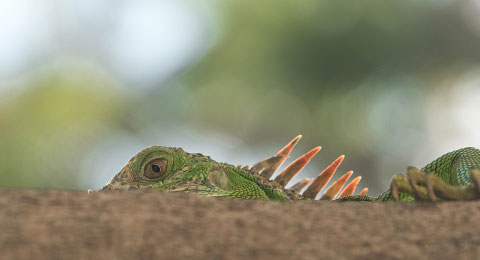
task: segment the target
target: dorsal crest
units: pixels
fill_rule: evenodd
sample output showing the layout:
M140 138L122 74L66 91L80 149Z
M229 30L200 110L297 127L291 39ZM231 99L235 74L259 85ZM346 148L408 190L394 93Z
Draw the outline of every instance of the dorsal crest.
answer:
M315 199L323 188L327 186L328 183L332 178L336 171L343 161L345 156L341 155L328 166L315 178L304 178L297 182L289 188L286 188L293 178L298 175L311 160L321 149L319 146L312 149L292 162L279 173L276 177L272 179L275 173L282 165L289 156L293 149L303 136L299 135L294 138L284 147L271 157L265 159L251 166L241 166L241 168L258 177L261 182L265 184L269 184L272 188L281 189L292 199ZM353 195L361 178L360 175L345 186L346 182L352 175L354 171L348 171L339 178L327 188L320 198L320 200L332 200L338 197L339 198ZM369 188L364 188L360 194L365 195ZM345 187L341 193L340 192L344 186Z

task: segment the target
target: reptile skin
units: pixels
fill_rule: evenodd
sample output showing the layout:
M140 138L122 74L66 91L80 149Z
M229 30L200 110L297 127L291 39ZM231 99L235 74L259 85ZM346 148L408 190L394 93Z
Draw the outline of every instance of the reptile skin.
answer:
M204 155L196 153L186 153L183 149L158 146L151 146L137 153L110 182L102 190L146 190L151 189L172 192L193 192L204 196L252 199L275 200L296 200L315 199L320 192L326 185L343 159L342 155L314 180L305 178L289 189L285 189L291 179L298 174L301 170L320 149L320 147L315 148L291 164L280 174L275 179L271 178L273 174L286 158L301 137L297 137L275 155L249 167L241 167L223 163L219 163ZM419 170L409 166L406 175L398 174L393 177L391 187L379 196L375 197L365 195L366 190L362 191L360 196L353 194L361 177L358 177L343 189L343 193L339 192L353 172L346 173L338 180L327 188L321 199L345 201L390 201L395 200L404 201L427 200L431 201L442 200L464 200L479 199L479 194L477 184L480 174L476 169L480 167L480 150L473 148L465 148L445 154Z

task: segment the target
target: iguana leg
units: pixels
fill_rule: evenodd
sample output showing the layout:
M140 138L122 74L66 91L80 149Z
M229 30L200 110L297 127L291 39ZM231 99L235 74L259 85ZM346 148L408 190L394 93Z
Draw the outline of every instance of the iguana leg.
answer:
M438 199L435 194L433 187L433 180L434 176L432 173L428 173L427 175L426 173L425 183L427 191L427 196L430 200L432 202L436 202Z
M400 199L399 193L403 193L412 196L418 199L425 200L427 197L427 192L425 187L418 186L419 180L413 178L417 177L419 176L412 176L415 174L409 174L407 169L407 176L400 174L395 175L392 179L391 186L391 194L394 201L399 201Z
M407 168L407 178L408 182L412 188L413 192L413 196L418 200L427 200L428 198L428 191L426 187L417 185L426 184L426 174L420 171L416 168L411 166Z
M480 194L480 170L476 168L471 170L470 175L471 179L475 186L477 193Z
M452 200L471 200L480 198L480 189L478 184L480 183L480 171L476 169L471 170L470 175L473 183L466 186L456 186L445 183L445 182L433 173L427 174L413 167L408 167L406 176L401 174L398 174L393 177L391 185L391 192L394 200L398 201L400 192L413 196L417 200L423 201Z

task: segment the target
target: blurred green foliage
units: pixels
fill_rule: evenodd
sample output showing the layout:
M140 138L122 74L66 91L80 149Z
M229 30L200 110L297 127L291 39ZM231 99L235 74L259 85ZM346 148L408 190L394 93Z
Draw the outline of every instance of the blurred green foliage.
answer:
M121 96L117 95L109 83L89 72L83 72L77 69L73 72L64 70L48 77L35 80L26 90L19 95L5 100L0 105L0 162L1 182L3 187L40 187L77 188L82 186L82 176L77 175L82 166L84 155L90 151L92 143L100 141L110 131L118 125L123 107L121 103Z
M319 144L325 148L313 168L316 172L340 154L348 154L343 169L355 169L357 174L365 176L363 184L370 186L373 193L378 193L393 174L407 166L412 158L411 149L428 145L425 127L432 115L425 113L425 106L432 93L440 93L454 86L453 82L465 72L477 67L480 60L480 37L463 12L469 6L463 2L438 1L230 1L213 4L220 15L221 30L217 42L197 61L192 61L189 67L148 93L122 90L117 82L91 70L53 70L30 82L23 93L0 100L0 184L5 187L33 187L86 188L88 183L79 173L85 158L95 144L112 134L142 135L142 130L153 127L168 131L172 125L181 125L202 133L222 133L241 138L251 147L269 154L273 148L265 145L275 143L277 148L299 133L305 134L298 153ZM432 151L430 159L444 151Z
M425 101L432 92L453 87L444 83L479 65L479 35L467 22L463 12L466 7L458 2L412 1L369 1L359 3L340 1L273 2L237 1L228 6L226 13L227 27L221 40L187 75L187 83L193 89L196 102L190 120L210 131L226 131L254 143L266 139L273 139L281 143L294 133L303 133L308 147L320 143L324 148L322 165L345 152L349 157L344 164L346 169L351 168L367 178L374 191L385 185L395 171L403 171L412 154L409 149L425 145L427 117L432 116L425 113ZM378 167L380 157L391 157L388 167ZM431 157L440 155L432 152Z

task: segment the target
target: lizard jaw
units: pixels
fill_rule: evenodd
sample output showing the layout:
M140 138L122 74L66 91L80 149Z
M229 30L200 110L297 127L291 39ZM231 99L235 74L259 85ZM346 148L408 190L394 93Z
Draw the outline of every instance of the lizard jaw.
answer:
M140 188L136 185L130 184L128 183L131 183L132 176L129 169L128 165L125 165L119 173L115 175L111 181L101 189L99 190L102 191L110 191L129 190L137 190Z

